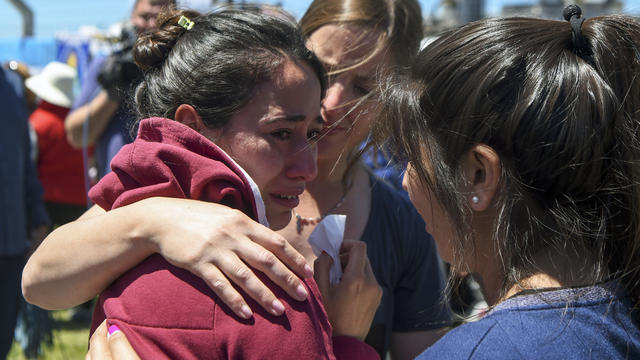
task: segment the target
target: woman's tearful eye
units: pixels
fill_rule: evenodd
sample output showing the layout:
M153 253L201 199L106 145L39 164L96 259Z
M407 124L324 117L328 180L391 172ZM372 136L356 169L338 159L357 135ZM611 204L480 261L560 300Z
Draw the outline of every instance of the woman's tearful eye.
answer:
M308 139L315 140L317 140L319 137L321 133L321 129L315 129L310 131L309 131L308 135Z
M288 140L291 136L291 130L285 129L280 129L282 130L278 130L271 133L271 135L280 140Z

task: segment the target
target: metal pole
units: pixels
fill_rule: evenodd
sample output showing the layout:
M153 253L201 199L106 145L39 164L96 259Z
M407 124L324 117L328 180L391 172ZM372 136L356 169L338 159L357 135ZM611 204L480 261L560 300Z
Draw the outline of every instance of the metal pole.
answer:
M22 36L25 37L29 36L33 36L33 18L34 18L32 10L21 0L9 0L10 3L14 5L14 6L20 13L23 19Z

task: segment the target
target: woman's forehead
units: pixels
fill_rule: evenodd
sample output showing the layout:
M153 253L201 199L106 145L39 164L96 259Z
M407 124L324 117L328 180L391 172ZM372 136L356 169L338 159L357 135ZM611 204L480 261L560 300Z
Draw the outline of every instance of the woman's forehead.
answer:
M330 24L321 27L311 34L307 43L308 47L327 65L333 66L346 67L356 64L368 58L377 48L381 33L381 31L357 25L345 24L338 25L334 24ZM382 59L372 59L366 63L378 62Z
M275 73L273 78L257 85L255 91L256 96L240 110L237 118L252 119L263 124L269 124L276 120L290 121L294 122L309 119L313 121L320 115L320 97L321 93L320 82L308 65L303 62L298 62L287 59Z

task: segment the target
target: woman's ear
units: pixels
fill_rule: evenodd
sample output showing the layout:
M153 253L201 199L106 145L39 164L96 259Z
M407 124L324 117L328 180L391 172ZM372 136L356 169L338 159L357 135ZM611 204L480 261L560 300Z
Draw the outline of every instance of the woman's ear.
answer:
M500 159L497 153L490 147L484 144L477 144L470 149L465 156L461 164L463 173L466 179L466 186L465 191L468 195L468 199L470 206L473 211L481 212L487 209L491 203L496 193L500 179L501 171Z
M188 126L197 131L200 132L205 128L205 126L200 116L196 110L191 105L187 104L182 104L176 109L175 116L175 120L183 124Z

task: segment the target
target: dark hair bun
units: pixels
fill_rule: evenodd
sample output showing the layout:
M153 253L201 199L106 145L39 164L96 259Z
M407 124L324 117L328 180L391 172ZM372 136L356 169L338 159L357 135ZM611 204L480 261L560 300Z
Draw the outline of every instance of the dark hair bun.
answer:
M139 68L145 71L161 66L175 44L183 33L188 30L178 24L179 19L183 16L193 20L201 15L197 12L192 10L169 10L159 15L157 20L158 28L139 36L133 49L133 55L135 62ZM188 31L194 31L193 29Z

